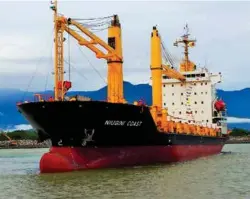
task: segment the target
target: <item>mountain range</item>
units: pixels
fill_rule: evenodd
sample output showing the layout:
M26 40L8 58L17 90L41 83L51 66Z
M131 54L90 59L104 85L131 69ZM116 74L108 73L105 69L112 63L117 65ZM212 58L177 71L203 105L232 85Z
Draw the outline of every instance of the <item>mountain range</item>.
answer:
M34 100L34 92L29 92L23 91L16 89L0 89L0 128L7 129L15 129L16 126L20 125L19 127L28 123L21 114L17 111L16 104L18 102L26 100ZM233 118L232 122L228 126L232 128L237 127L241 128L250 129L250 119L248 120L250 117L250 88L245 88L245 89L234 91L229 91L217 90L218 97L224 100L227 106L227 113L228 117ZM146 84L142 84L134 85L128 82L124 82L124 91L126 100L131 103L136 100L143 99L149 106L152 102L151 91L152 89L150 85ZM78 95L87 96L95 100L106 100L106 92L107 86L95 91L72 91L68 93L69 96ZM52 95L54 92L47 90L49 91L39 92L43 95Z

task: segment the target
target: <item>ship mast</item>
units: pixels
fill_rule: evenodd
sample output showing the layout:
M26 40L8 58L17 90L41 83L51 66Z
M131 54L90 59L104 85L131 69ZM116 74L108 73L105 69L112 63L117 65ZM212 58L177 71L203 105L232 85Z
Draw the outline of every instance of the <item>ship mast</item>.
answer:
M196 40L194 39L190 39L189 36L190 35L189 32L188 24L186 24L186 26L184 28L185 32L183 36L179 39L174 42L174 46L178 46L179 43L183 43L184 45L184 58L182 63L181 61L180 67L180 71L183 72L194 71L195 69L195 64L192 63L189 59L189 47L194 47L196 42Z
M60 20L58 20L58 12L57 14L58 5L57 0L54 0L54 2L51 2L51 8L54 12L54 97L56 101L65 99L64 98L64 92L63 85L62 85L64 81L64 65L63 46L64 39L63 34L62 25ZM61 87L60 85L61 83Z

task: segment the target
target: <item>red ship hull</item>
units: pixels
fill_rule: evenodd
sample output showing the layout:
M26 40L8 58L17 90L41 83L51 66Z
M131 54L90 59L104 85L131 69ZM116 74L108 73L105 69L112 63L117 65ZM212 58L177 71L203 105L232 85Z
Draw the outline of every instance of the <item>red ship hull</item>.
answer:
M50 151L42 156L40 163L40 172L42 173L65 172L88 169L109 168L128 166L148 165L158 163L165 163L178 162L190 160L206 156L218 154L220 153L223 147L223 144L216 144L214 145L183 145L161 146L151 146L129 147L100 148L66 147L51 147Z

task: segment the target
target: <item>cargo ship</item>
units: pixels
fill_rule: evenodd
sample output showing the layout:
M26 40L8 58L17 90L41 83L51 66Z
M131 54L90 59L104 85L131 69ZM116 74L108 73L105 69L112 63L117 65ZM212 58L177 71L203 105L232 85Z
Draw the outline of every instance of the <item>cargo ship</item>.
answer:
M63 172L90 169L158 164L185 161L220 153L228 137L226 119L226 105L222 100L217 98L215 87L217 83L221 82L221 74L212 74L205 68L198 68L189 58L189 48L195 46L196 40L190 38L187 25L184 34L174 43L175 47L181 44L184 48L184 56L177 69L163 43L159 30L154 26L151 33L151 63L149 68L151 72L152 96L152 104L149 105L140 100L129 103L124 99L123 86L123 65L121 25L117 15L112 16L108 29L108 42L104 41L76 19L67 18L58 14L58 1L53 1L51 7L54 13L54 24L55 28L54 43L55 50L54 63L54 95L48 99L41 95L37 94L37 100L30 102L25 101L17 105L19 111L29 122L38 133L39 141L50 140L52 145L49 151L42 156L40 162L40 173ZM85 96L69 96L68 92L72 86L71 82L65 80L64 67L64 31L78 41L79 45L86 47L95 53L96 57L107 61L107 98L102 101L97 101ZM106 51L101 50L98 45Z

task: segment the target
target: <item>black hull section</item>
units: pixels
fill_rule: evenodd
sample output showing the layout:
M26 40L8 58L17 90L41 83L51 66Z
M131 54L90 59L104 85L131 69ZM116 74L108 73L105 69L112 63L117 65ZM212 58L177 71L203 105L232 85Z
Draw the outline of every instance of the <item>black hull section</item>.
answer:
M95 147L141 146L174 145L192 145L203 144L205 145L224 144L227 138L211 137L203 137L199 136L164 133L158 132L148 107L137 106L128 104L118 104L95 101L65 101L63 102L38 102L26 103L18 105L19 110L37 131L41 141L50 138L53 146Z

